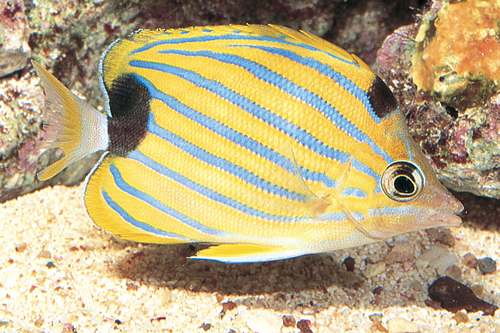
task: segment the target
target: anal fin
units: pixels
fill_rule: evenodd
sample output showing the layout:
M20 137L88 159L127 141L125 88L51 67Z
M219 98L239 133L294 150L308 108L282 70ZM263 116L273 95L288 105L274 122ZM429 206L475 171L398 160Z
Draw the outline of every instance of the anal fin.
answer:
M276 246L272 246L248 244L222 244L220 245L215 245L200 251L189 259L196 259L213 260L228 263L247 263L271 261L280 260L299 256L306 253L298 248L292 248Z

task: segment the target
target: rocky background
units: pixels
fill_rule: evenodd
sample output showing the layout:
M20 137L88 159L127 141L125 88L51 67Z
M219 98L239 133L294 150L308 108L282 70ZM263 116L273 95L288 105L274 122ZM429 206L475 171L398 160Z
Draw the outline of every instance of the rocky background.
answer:
M500 183L499 168L500 96L497 92L500 79L499 6L491 1L469 0L464 2L439 0L430 3L420 0L246 0L182 1L174 0L86 1L66 0L60 1L0 0L0 202L48 185L79 183L95 163L96 157L92 157L71 166L54 178L44 183L37 181L36 172L61 156L60 150L41 152L36 145L44 136L40 111L43 105L43 93L29 61L31 57L46 67L71 90L102 111L103 101L97 78L99 58L111 42L138 29L171 28L199 25L240 24L278 24L315 33L359 56L376 69L398 98L413 135L430 159L441 180L452 189L500 199Z

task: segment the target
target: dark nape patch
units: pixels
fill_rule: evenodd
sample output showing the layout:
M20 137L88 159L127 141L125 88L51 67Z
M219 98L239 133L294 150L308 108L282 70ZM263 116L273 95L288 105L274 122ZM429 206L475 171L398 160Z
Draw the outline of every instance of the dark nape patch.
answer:
M150 108L150 94L146 87L139 82L132 74L127 74L121 76L114 80L111 89L107 90L109 101L110 110L112 117L108 119L109 151L115 155L123 156L136 149L147 134L147 127Z
M372 86L368 92L368 96L373 109L375 113L379 118L383 118L390 113L397 109L398 105L397 101L390 90L387 86L377 75L376 78L373 82Z

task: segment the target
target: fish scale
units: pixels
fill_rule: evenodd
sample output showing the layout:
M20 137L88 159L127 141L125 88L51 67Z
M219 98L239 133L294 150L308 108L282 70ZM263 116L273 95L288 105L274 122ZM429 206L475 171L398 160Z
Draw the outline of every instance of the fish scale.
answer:
M464 208L438 181L421 150L411 139L396 101L385 84L358 58L316 36L281 26L243 26L196 27L187 29L141 31L113 43L103 56L101 67L103 93L107 99L107 117L73 95L42 67L33 62L51 102L43 117L49 120L47 148L63 148L66 157L39 173L40 180L48 179L75 160L97 151L105 152L86 180L83 201L89 217L99 226L123 238L140 242L169 244L197 242L211 244L193 258L236 263L278 260L307 254L325 252L370 243L401 233L436 226L456 226L461 222L457 214Z

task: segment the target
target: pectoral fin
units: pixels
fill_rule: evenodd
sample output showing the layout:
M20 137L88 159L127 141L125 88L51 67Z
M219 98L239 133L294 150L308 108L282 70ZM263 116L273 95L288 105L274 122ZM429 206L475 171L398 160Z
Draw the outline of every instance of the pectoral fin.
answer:
M306 253L298 248L293 248L273 246L268 246L248 244L221 244L223 245L212 246L206 249L200 251L194 256L189 259L196 259L213 260L228 263L246 263L272 261L285 259L300 256Z
M344 164L344 170L341 177L339 179L339 184L336 195L334 196L340 206L341 206L344 213L348 218L349 220L358 231L368 238L372 239L375 241L383 240L384 238L374 235L369 232L362 226L360 222L356 220L344 203L343 196L342 194L346 187L346 184L348 184L348 178L349 178L352 165L352 161L350 157L348 162Z
M314 217L324 212L331 203L331 202L328 198L317 196L307 185L300 171L300 167L296 160L294 152L291 145L288 143L284 143L278 150L281 155L285 158L286 163L284 169L288 171L289 177L287 178L288 188L292 191L302 194L310 209L310 215Z

